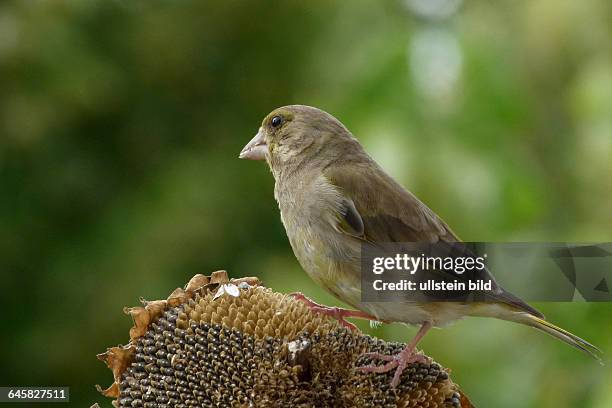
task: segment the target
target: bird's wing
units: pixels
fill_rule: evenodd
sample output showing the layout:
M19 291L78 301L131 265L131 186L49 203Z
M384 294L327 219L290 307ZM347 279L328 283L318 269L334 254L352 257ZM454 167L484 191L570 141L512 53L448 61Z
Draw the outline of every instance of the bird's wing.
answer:
M446 242L450 243L461 241L445 222L415 196L400 185L375 164L361 166L353 164L349 168L333 167L326 169L324 175L329 182L335 186L343 197L337 228L347 234L374 244L397 242L423 242L427 243ZM486 268L482 277L492 281L493 289L482 294L488 299L506 304L539 317L543 315L520 299L499 286Z
M355 211L362 221L364 238L371 242L379 243L392 242L432 242L444 241L451 242L459 240L443 220L412 194L405 189L379 168L352 165L350 169L340 167L328 168L325 172L326 179L337 188L345 199L345 214L355 218Z

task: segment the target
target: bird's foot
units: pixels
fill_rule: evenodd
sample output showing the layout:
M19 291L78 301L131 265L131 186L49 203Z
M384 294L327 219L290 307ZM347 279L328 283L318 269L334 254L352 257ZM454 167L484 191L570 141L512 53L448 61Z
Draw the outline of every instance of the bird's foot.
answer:
M416 352L416 347L407 347L399 353L394 355L386 355L378 353L365 353L360 357L365 357L386 361L387 363L380 366L371 365L369 366L358 367L358 370L364 373L385 373L395 369L395 372L391 382L391 387L394 388L399 384L401 375L403 371L409 364L416 363L428 363L432 360L422 354Z
M342 325L353 331L359 331L359 329L353 324L347 321L346 318L358 318L370 320L378 320L377 318L361 311L346 309L335 307L330 307L318 304L298 291L290 294L295 299L304 303L311 311L329 316L337 320Z

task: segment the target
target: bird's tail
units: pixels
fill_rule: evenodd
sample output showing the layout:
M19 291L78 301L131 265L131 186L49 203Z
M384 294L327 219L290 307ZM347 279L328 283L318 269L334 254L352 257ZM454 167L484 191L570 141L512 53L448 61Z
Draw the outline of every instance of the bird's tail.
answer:
M576 348L589 355L598 361L603 364L599 355L603 352L597 347L581 338L545 320L530 314L522 312L523 313L515 313L502 317L502 318L533 327L550 335Z

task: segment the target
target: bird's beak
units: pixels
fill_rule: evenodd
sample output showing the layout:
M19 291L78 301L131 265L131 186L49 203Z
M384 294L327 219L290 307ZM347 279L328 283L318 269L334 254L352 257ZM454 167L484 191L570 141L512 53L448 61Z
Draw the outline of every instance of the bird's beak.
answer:
M265 160L268 152L268 146L265 141L264 135L261 128L260 128L258 132L249 142L242 150L239 155L239 159L258 160Z

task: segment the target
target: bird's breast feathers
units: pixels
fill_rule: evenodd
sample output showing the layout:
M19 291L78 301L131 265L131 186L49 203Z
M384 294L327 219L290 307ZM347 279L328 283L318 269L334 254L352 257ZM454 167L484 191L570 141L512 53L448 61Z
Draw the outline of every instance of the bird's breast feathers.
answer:
M281 212L281 218L296 257L303 268L313 280L344 301L350 304L354 304L360 300L360 280L359 269L354 267L359 265L361 249L359 240L348 237L336 228L342 200L342 196L338 189L327 181L324 177L320 176L298 186L291 185L293 197L289 200L283 186L277 186L277 198Z

